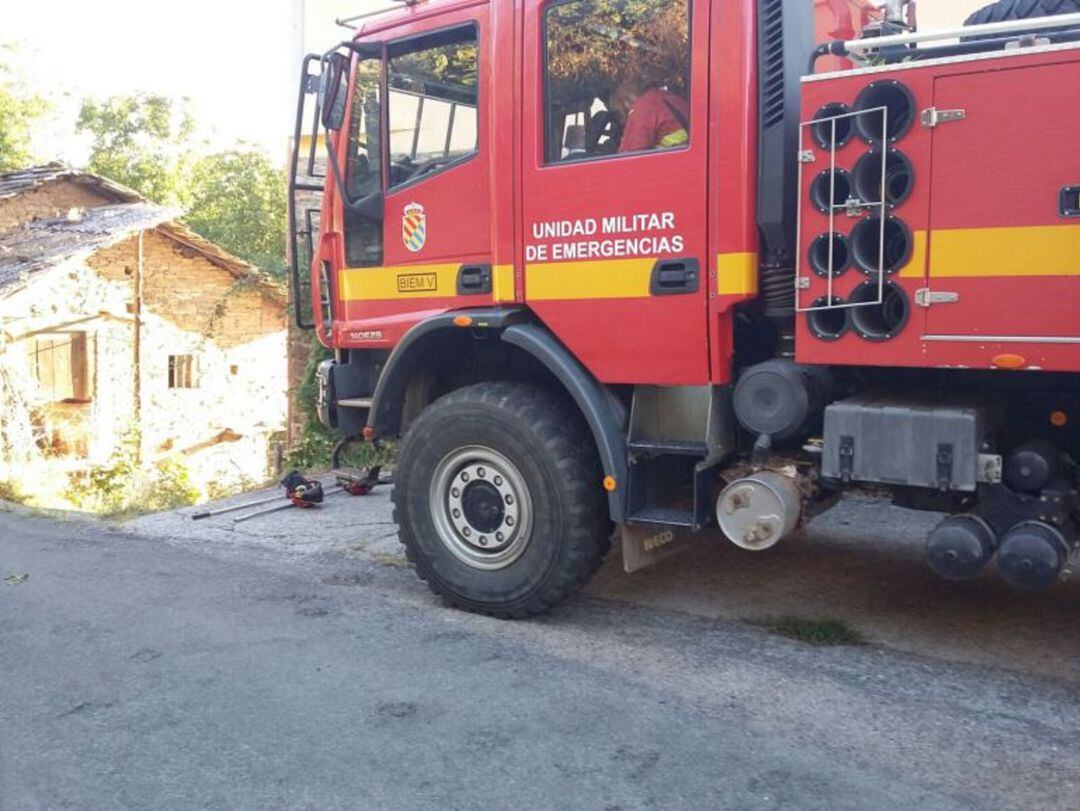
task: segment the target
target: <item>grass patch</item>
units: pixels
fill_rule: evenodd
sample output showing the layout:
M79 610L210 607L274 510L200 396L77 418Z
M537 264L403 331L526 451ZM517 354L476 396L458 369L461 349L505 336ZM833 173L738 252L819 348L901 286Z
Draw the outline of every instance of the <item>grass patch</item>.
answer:
M411 565L405 556L397 554L378 552L371 555L371 560L378 565L400 568L410 568Z
M0 501L10 502L16 504L22 504L26 500L26 496L22 491L18 481L0 480Z
M840 621L826 618L814 619L786 615L780 617L751 620L752 624L765 628L772 633L817 646L856 646L866 644L866 639L858 632Z

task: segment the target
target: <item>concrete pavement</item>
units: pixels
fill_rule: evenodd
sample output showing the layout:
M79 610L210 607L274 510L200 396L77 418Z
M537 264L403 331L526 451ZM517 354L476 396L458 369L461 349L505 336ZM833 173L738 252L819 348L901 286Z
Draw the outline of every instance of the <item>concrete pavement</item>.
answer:
M241 808L384 809L544 808L1073 808L1080 785L1080 706L1073 685L989 667L952 664L875 647L816 649L734 623L584 596L538 622L502 622L445 609L404 569L363 556L204 545L8 514L0 516L0 580L11 572L30 575L16 586L0 582L0 808Z
M841 620L875 643L898 650L960 662L988 665L1080 682L1080 580L1072 578L1045 595L1030 596L1013 591L990 570L975 582L957 584L940 580L922 561L925 536L941 517L869 502L849 500L814 521L808 531L764 553L746 553L715 534L703 537L695 549L630 576L625 574L616 549L585 593L591 597L712 618L755 621L781 615ZM171 539L226 555L258 550L301 557L332 553L395 562L402 554L391 517L388 486L364 497L332 495L320 510L291 510L233 525L232 519L243 511L193 523L190 509L144 517L127 524L129 531ZM260 496L252 493L224 503L244 503Z

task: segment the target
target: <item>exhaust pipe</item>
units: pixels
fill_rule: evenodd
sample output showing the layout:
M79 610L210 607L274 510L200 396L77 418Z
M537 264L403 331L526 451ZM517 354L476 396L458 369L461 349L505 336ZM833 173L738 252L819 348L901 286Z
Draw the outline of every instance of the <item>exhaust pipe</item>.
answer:
M941 577L951 580L965 580L974 578L982 571L992 558L997 547L997 535L986 521L976 515L959 515L946 518L932 531L927 540L926 555L929 566Z
M717 522L727 538L739 547L751 551L762 551L770 548L793 532L798 525L802 509L802 498L796 479L773 471L762 471L731 483L720 493L716 508Z
M1027 591L1042 591L1048 589L1058 580L1077 548L1075 533L1067 533L1060 528L1038 521L1025 521L1015 526L1007 532L1002 541L997 558L999 570L1006 581L1016 588Z

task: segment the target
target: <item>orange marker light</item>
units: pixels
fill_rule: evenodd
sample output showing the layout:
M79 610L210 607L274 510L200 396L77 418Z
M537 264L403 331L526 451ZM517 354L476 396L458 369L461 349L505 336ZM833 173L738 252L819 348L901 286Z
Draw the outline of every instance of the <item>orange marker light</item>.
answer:
M609 475L604 477L603 481L603 485L604 489L608 492L614 492L617 487L617 483L615 478Z
M464 315L458 315L453 320L454 325L461 327L467 327L472 325L473 320L470 316Z
M993 357L992 362L995 367L1003 369L1018 369L1023 368L1026 364L1026 358L1022 356L1014 354L1001 354Z
M375 429L371 426L365 426L362 431L362 435L365 440L370 441L374 439L376 435Z
M1064 428L1068 423L1068 414L1062 410L1054 410L1050 416L1050 421L1051 425L1057 428Z

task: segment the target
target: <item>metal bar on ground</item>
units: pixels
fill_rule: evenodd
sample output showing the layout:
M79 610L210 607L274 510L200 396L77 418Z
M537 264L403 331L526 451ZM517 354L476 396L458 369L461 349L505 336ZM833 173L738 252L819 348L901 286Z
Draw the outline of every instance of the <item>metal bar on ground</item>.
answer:
M233 520L233 524L238 523L262 516L292 508L297 506L290 500L288 503L279 505L273 507L255 511L238 517ZM340 486L324 490L324 497L338 493L345 489Z
M280 500L285 496L279 494L268 498L258 500L216 509L202 511L191 516L193 520L198 520L231 512L247 508L258 506Z

